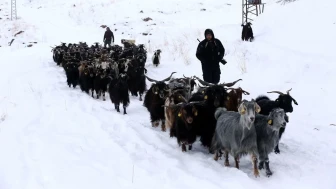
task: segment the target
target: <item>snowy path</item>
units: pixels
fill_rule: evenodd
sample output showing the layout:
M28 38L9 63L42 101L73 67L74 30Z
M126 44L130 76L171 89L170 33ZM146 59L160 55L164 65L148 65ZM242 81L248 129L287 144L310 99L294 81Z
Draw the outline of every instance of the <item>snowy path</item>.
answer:
M290 125L280 146L282 154L270 156L272 168L274 175L269 179L265 177L263 171L260 179L253 178L249 158L244 158L241 163L241 171L234 168L223 168L223 161L215 162L198 143L192 152L182 153L176 143L175 139L170 139L168 133L164 133L157 129L151 128L148 118L148 114L138 99L132 98L129 114L125 116L114 111L113 107L109 100L105 101L93 99L78 89L69 89L65 82L65 77L62 68L57 67L47 55L38 56L45 51L43 47L26 53L22 52L13 65L7 64L10 71L3 82L11 86L6 93L0 94L3 98L1 104L7 103L7 119L1 124L0 147L4 155L0 164L1 169L0 174L7 183L1 183L2 188L8 189L15 188L109 188L113 186L120 188L162 187L166 188L197 187L219 188L228 187L242 188L249 184L255 188L261 187L282 188L281 182L286 182L286 188L296 188L302 186L306 188L330 188L334 182L331 175L323 175L324 179L323 183L316 179L317 175L327 172L335 168L336 148L329 145L327 141L331 141L334 135L330 133L326 129L314 130L312 125L305 125L306 130L298 136L300 120ZM132 185L133 165L134 167L134 176ZM16 179L21 181L15 184ZM5 144L10 144L7 148Z

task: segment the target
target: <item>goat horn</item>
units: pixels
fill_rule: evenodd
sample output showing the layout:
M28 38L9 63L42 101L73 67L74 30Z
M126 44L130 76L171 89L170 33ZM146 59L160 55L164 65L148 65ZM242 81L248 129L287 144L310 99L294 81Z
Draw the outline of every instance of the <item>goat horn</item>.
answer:
M279 91L271 91L266 93L276 93L280 95L285 95L285 94Z
M165 82L170 80L173 74L177 73L176 72L172 72L170 76L167 78L163 80L161 80L161 82Z
M244 90L241 91L246 95L250 95L250 93Z
M237 88L227 88L225 89L232 90L237 90Z
M159 81L152 79L147 76L144 76L151 82L156 82L154 83L158 82L159 82Z
M292 99L295 105L298 105L297 101L293 98Z
M289 93L292 89L292 88L286 91L289 96L290 94Z
M180 107L186 103L182 102L181 103L169 105L169 106L162 105L162 107L174 108L175 107Z
M187 90L188 89L175 89L177 90L172 90L173 93L179 92L183 92Z
M233 82L229 83L227 83L219 84L219 85L224 87L224 86L228 87L232 87L234 85L238 82L242 80L243 79L239 79Z
M202 80L196 76L194 76L202 85L207 86L214 86L214 84L206 82Z
M189 77L186 77L183 73L183 77L189 79Z
M194 104L198 105L202 105L206 104L202 101L191 101L193 102L188 102L188 104L194 105Z

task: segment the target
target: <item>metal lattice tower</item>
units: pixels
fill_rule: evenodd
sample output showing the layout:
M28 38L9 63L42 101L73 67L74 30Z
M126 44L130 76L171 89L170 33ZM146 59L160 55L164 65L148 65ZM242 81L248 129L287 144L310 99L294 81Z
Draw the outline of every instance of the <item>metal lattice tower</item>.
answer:
M17 18L17 13L16 0L11 0L11 20L16 20Z
M261 0L242 0L242 24L245 24L250 21L253 21L253 19L249 18L249 13L254 15L257 16L264 12L264 7L265 3L261 3Z

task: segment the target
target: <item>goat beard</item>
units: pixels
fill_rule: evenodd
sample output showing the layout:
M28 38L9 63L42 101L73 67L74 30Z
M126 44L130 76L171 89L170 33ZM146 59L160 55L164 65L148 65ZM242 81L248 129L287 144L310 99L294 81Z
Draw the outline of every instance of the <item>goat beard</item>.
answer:
M215 99L214 101L214 105L215 107L219 107L220 103L218 99Z

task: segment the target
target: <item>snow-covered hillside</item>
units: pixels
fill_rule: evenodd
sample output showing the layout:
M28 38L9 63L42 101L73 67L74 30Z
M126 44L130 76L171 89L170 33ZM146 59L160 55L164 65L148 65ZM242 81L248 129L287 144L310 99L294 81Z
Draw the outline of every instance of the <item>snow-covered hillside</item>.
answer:
M241 41L241 1L231 0L168 0L132 0L24 0L18 1L18 21L10 21L10 2L2 0L0 4L0 107L0 189L58 189L165 188L170 189L193 188L217 189L221 188L314 189L336 189L334 174L336 169L336 126L336 112L333 98L335 91L335 55L334 50L336 27L335 2L331 0L299 0L282 6L274 0L266 0L265 12L252 22L256 40L252 43ZM104 31L100 26L104 24L110 26L119 45L122 38L133 39L146 45L150 55L158 48L162 50L162 64L157 68L153 67L148 59L147 66L149 78L162 79L177 71L176 76L202 76L200 64L195 55L198 39L203 39L205 28L212 28L216 38L221 40L226 50L227 65L221 65L221 82L230 82L242 77L242 82L236 84L250 93L249 99L273 90L285 91L293 87L291 94L299 104L289 116L290 122L280 143L281 154L270 154L270 163L274 175L268 179L262 169L260 178L254 178L249 157L241 159L241 169L223 167L223 160L216 162L198 142L191 152L182 153L175 138L170 138L169 134L151 126L148 113L137 98L132 97L127 116L117 113L110 101L95 100L78 89L71 89L67 86L64 71L52 61L51 46L66 42L85 41L90 44L94 42L102 43ZM7 46L15 34L21 30L25 32L16 36L12 46ZM142 21L149 16L151 21ZM277 94L268 94L274 99ZM29 49L26 44L34 44ZM141 33L152 34L146 36Z

